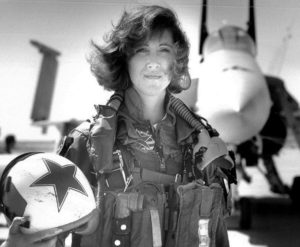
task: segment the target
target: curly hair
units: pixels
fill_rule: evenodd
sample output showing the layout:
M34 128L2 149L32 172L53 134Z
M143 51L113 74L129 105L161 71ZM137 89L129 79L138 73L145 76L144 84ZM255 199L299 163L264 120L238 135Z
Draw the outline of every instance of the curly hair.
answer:
M135 48L149 37L155 33L161 33L166 29L171 31L173 39L175 43L176 51L176 58L174 63L172 80L167 89L172 93L178 93L182 91L180 84L180 80L188 74L188 58L190 45L185 33L182 30L176 14L171 10L167 8L153 5L154 6L139 6L131 12L124 11L124 12L117 25L113 27L112 31L104 37L105 45L101 46L91 41L92 51L88 60L90 64L92 72L96 78L99 84L108 90L123 90L131 86L132 84L127 67L128 60L132 55Z

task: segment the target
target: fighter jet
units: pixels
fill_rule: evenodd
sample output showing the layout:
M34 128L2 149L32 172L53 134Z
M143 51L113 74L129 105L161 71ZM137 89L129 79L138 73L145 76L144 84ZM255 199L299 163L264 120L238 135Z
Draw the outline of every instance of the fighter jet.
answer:
M264 167L263 171L272 192L280 194L289 194L294 201L300 202L295 195L299 188L300 177L295 177L292 189L284 184L275 166L273 158L283 147L287 138L288 128L292 129L299 146L300 144L300 132L299 105L286 89L283 80L277 77L263 74L256 60L257 48L256 44L254 0L249 0L249 18L247 30L231 25L225 25L215 32L209 33L207 25L207 0L202 1L202 10L199 52L201 59L199 67L199 77L191 79L197 86L197 91L194 86L193 91L197 92L196 103L192 106L197 113L207 119L209 123L217 129L223 139L235 150L237 158L237 169L243 179L250 183L252 178L247 174L245 167L250 166L258 166L260 158ZM242 207L242 214L240 222L241 228L249 228L251 224L249 206L246 202Z

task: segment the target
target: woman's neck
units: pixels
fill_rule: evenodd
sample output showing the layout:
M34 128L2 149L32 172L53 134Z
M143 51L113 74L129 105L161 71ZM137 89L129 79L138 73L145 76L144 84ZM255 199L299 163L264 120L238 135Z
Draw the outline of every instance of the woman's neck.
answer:
M145 95L141 96L143 104L143 109L144 117L145 119L150 121L151 124L154 124L158 122L164 117L165 113L165 109L164 105L165 99L165 94L159 94L161 95L153 96L149 96Z

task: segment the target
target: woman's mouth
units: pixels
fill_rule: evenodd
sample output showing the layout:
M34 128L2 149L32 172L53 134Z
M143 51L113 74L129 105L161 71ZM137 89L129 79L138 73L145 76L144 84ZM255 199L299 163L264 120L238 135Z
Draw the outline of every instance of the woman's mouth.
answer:
M162 77L159 75L144 75L145 78L150 79L159 79Z

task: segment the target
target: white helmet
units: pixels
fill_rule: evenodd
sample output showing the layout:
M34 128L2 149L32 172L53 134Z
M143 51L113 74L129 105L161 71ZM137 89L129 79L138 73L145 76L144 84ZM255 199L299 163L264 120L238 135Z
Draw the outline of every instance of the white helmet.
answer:
M57 154L51 153L26 153L17 157L8 164L3 172L0 182L0 201L1 209L10 221L16 216L29 216L29 224L23 225L21 229L24 233L32 233L59 228L64 232L79 229L79 234L88 234L94 231L98 224L98 212L93 192L87 179L79 168L71 161Z

